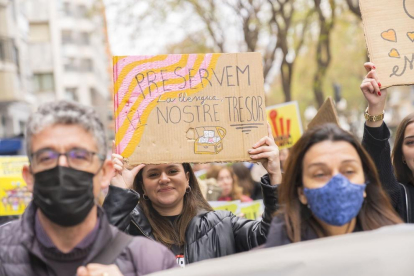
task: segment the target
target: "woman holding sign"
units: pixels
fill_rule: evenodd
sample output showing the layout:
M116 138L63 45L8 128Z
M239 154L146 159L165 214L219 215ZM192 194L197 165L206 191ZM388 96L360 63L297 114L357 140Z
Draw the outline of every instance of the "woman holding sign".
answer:
M410 223L414 223L414 113L410 114L402 120L398 127L391 159L389 142L390 134L388 127L383 120L384 116L384 110L387 93L386 89L380 90L381 86L376 73L376 69L373 63L365 63L365 67L368 73L361 85L361 91L368 102L368 106L365 112L366 121L364 131L363 144L375 162L378 169L381 181L384 188L390 196L393 206L400 215L403 220Z
M385 193L382 189L375 166L368 154L354 136L333 124L326 124L314 128L307 131L292 148L292 153L287 161L285 174L279 189L279 202L282 208L279 214L273 219L267 240L266 247L278 246L291 243L331 236L376 229L383 226L395 224L402 222L393 209Z
M178 164L146 165L140 165L131 170L125 169L121 155L113 154L116 171L116 175L113 179L103 206L109 218L110 222L122 230L132 235L141 235L160 242L172 250L177 257L177 263L183 265L207 259L224 256L248 250L265 243L272 216L277 207L276 184L280 184L281 180L280 164L277 147L269 129L269 135L257 142L249 152L253 160L263 160L262 163L269 173L262 178L262 187L264 199L265 211L261 221L248 220L238 217L227 211L214 211L203 197L192 169L188 163Z

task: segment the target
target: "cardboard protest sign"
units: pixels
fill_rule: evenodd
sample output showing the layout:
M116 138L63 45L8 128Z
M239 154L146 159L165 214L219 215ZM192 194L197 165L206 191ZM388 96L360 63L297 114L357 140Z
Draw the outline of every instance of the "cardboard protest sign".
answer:
M394 1L386 0L360 0L360 6L364 27L366 41L370 59L376 65L378 76L383 88L398 85L407 85L414 84L414 0L408 0Z
M312 120L308 125L308 129L310 129L316 126L327 123L333 123L339 125L338 117L334 103L331 97L328 97L320 108L315 116Z
M141 163L154 164L176 162L208 162L247 161L251 160L247 152L256 142L267 134L265 103L263 84L262 60L259 53L239 53L235 54L200 54L114 57L114 113L116 133L115 143L117 153L122 155L131 166Z
M300 116L298 103L295 101L285 103L272 106L266 108L267 116L269 122L271 126L276 145L278 145L279 149L289 148L292 147L301 136L303 132L302 124Z
M13 215L21 215L24 211L26 207L32 199L32 194L28 190L24 181L22 177L22 169L23 165L28 163L28 158L25 156L7 156L5 157L0 157L0 216Z

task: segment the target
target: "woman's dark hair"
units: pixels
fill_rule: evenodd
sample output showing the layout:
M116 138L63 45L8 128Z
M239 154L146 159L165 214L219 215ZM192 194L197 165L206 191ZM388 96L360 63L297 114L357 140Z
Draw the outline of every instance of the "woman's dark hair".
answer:
M414 122L414 113L411 113L402 120L397 129L392 155L393 163L394 170L398 181L402 183L406 184L410 182L414 185L414 178L413 173L407 165L403 162L404 158L402 150L403 145L404 141L404 136L407 126Z
M238 179L238 183L239 185L243 190L243 194L248 196L250 197L253 193L255 187L255 183L251 175L251 173L249 169L242 163L235 163L231 166L234 172Z
M138 204L140 205L152 228L155 239L170 248L174 245L183 246L185 243L185 236L186 230L190 222L197 214L198 210L214 211L202 195L197 179L189 163L182 163L185 173L189 173L189 185L192 190L184 195L183 210L173 225L169 219L160 215L152 205L151 201L143 199L144 192L143 189L143 176L142 174L143 170L140 171L135 178L133 186L134 190L138 192L141 198Z
M309 130L298 140L291 150L291 154L287 160L286 169L279 191L279 202L283 206L279 214L284 218L289 239L293 242L299 242L307 226L311 227L319 237L327 236L322 227L313 216L308 208L299 201L298 188L302 187L303 171L303 160L306 153L313 145L323 141L345 141L352 145L356 150L361 160L367 184L366 191L367 196L357 217L363 230L372 230L387 225L397 224L402 222L391 206L388 198L382 188L375 165L368 154L353 135L343 130L334 124L325 124Z

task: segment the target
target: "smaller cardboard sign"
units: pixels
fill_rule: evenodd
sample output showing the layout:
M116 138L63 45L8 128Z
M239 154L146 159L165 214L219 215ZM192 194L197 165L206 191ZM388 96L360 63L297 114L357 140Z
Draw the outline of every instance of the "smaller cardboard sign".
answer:
M293 146L300 138L303 132L302 124L297 101L294 101L285 103L272 106L266 108L267 118L271 126L276 145L278 145L279 149L289 148Z
M414 84L414 1L412 0L403 0L399 1L391 0L359 0L364 27L365 37L370 59L376 66L378 76L383 88L398 85L409 85Z
M316 126L321 125L327 123L333 123L339 125L338 117L334 103L331 97L328 97L324 103L320 108L315 116L312 120L308 125L308 129L310 129Z
M252 161L247 151L263 137L267 135L266 115L262 61L260 53L239 53L229 54L216 53L212 54L197 54L114 57L114 113L116 134L115 139L116 152L121 155L131 167L141 163L150 164L194 162L200 163L213 162Z
M0 216L17 215L21 215L24 211L26 207L30 202L32 198L32 193L28 191L26 184L22 177L22 171L23 165L28 164L28 158L25 156L13 156L7 157L0 157Z

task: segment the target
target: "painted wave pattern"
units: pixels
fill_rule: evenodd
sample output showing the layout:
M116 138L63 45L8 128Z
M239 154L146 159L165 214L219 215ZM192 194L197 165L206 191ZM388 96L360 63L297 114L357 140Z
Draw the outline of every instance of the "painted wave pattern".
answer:
M135 149L140 143L148 118L152 110L156 107L158 99L164 100L168 98L176 98L181 93L185 93L189 96L201 91L204 87L208 85L208 80L211 80L212 74L209 74L208 79L202 78L196 72L191 78L191 88L190 84L188 70L192 69L197 72L201 69L205 69L210 72L214 69L220 54L192 54L188 55L170 55L114 57L114 86L115 90L114 103L114 107L116 130L116 135L115 140L117 152L126 158L132 155Z

